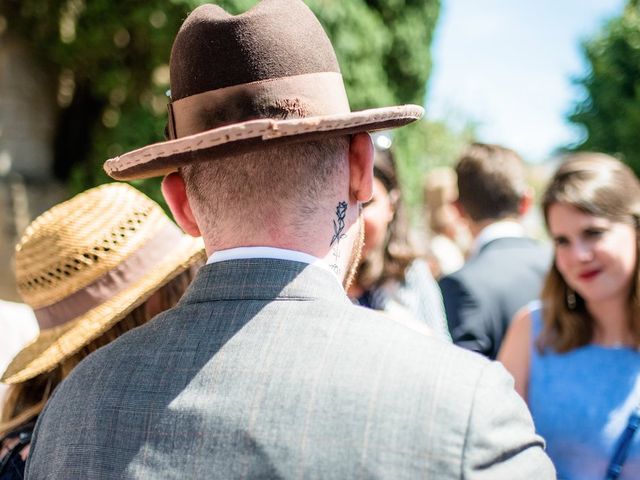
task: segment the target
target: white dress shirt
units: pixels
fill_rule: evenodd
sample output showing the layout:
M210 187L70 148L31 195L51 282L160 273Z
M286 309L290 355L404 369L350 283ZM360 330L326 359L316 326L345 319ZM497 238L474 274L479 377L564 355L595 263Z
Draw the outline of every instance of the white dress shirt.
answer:
M520 238L525 236L525 232L523 226L518 222L511 220L503 220L491 224L484 228L475 239L472 247L471 256L475 256L485 245L494 240L502 238Z
M206 263L209 264L230 260L268 258L293 261L313 265L323 269L331 273L334 278L342 285L342 283L333 270L328 266L324 260L306 253L294 250L262 246L252 246L250 247L240 247L216 251L208 259Z

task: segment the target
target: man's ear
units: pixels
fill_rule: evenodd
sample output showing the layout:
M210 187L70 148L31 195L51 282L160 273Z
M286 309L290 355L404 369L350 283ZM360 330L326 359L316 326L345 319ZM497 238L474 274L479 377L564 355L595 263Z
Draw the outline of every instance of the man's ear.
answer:
M366 202L370 200L372 196L373 180L373 160L374 156L373 145L370 135L367 133L359 133L351 136L349 150L349 192L352 199L359 202Z
M202 236L194 216L186 194L186 186L182 177L177 172L173 172L164 178L161 185L162 193L178 225L188 234L195 237Z
M533 190L529 187L527 187L519 202L518 213L521 217L527 214L533 204L534 200L534 195Z

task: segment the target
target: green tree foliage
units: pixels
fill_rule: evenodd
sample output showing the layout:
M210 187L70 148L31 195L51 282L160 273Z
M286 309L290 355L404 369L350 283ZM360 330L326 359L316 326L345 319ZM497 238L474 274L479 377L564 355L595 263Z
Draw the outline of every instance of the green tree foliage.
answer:
M393 93L397 102L407 103L422 104L424 99L426 82L431 71L431 57L429 51L436 23L440 12L440 1L410 0L365 0L370 9L378 13L390 35L390 45L382 57L382 65L389 78L389 87Z
M61 105L57 155L61 177L71 172L73 189L77 191L109 180L101 169L104 160L135 148L162 140L166 116L166 91L169 87L168 62L172 41L180 25L189 11L205 1L193 0L2 0L0 11L8 22L8 30L28 42L58 81L62 95L58 95ZM305 0L318 16L333 42L343 72L352 110L401 103L422 103L431 66L429 49L440 6L440 0ZM407 130L398 153L405 170L413 170L425 144L415 137L425 135L422 128ZM255 4L257 0L219 0L216 2L232 13L244 11ZM133 182L159 200L158 181ZM87 151L77 147L85 143Z
M590 67L589 73L577 82L585 89L586 98L577 104L568 119L584 128L586 134L585 139L571 149L597 151L617 155L630 165L636 173L640 175L640 84L640 9L637 0L628 3L622 15L609 21L599 34L583 44L583 50Z
M424 182L425 172L436 167L452 166L465 147L476 140L476 134L477 126L472 122L468 122L459 129L453 128L446 122L438 121L422 120L395 132L394 144L399 146L398 151L405 153L411 161L399 161L399 177L404 189L406 203L411 207L412 220L420 222L419 217L422 213L422 191Z

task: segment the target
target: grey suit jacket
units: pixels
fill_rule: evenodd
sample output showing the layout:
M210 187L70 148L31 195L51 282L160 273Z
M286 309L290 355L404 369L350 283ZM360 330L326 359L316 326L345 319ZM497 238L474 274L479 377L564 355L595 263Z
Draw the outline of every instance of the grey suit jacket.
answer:
M534 479L554 478L554 471L534 430L528 410L512 388L512 381L499 364L399 325L383 314L352 305L330 271L291 261L261 259L230 261L204 266L179 305L86 358L57 390L38 421L27 470L29 479L62 479L133 478L146 479L247 478Z
M543 280L551 264L551 250L528 237L506 237L490 241L458 271L442 278L439 283L442 292L449 329L454 343L462 347L482 354L492 359L496 358L500 346L510 322L517 311L531 301L539 298Z

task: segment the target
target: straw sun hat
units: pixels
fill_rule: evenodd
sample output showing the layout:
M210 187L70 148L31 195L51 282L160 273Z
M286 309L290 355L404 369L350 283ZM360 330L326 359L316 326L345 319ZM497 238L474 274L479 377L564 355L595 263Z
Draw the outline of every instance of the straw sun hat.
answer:
M415 121L423 115L422 107L415 105L394 106L351 112L337 59L330 41L316 17L302 0L264 0L247 12L233 17L217 5L203 5L195 9L182 24L173 44L170 61L170 96L167 141L150 145L107 161L104 168L112 178L124 180L164 175L187 163L239 153L262 147L267 143L286 143L398 127Z
M16 276L19 291L25 303L33 308L40 327L40 335L15 357L2 376L2 382L11 384L22 382L50 370L107 331L136 307L142 304L159 288L204 257L203 241L186 235L169 219L157 204L129 185L114 183L91 189L49 210L32 222L16 248Z

